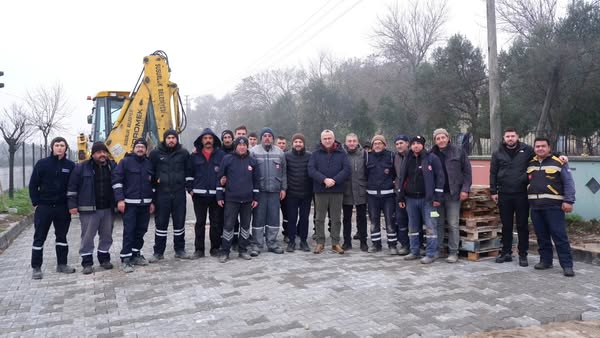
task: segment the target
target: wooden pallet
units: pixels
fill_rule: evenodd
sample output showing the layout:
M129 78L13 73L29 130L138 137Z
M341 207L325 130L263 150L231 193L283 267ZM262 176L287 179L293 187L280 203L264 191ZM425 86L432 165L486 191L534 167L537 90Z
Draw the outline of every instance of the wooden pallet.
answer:
M475 240L461 240L460 245L460 250L472 252L478 252L496 249L499 249L501 246L501 240L497 237L492 238Z
M465 255L467 258L467 260L472 261L479 261L485 259L493 258L498 256L500 254L500 250L498 249L494 249L494 250L475 252L460 251L460 255L464 257Z
M479 216L481 217L467 218L461 218L459 224L467 227L472 228L488 226L497 226L500 222L499 217L495 216Z
M464 218L465 219L469 218L473 218L485 216L490 216L497 217L498 211L497 209L494 209L478 207L479 208L467 209L461 209L460 214L460 218Z
M460 235L462 240L473 241L483 239L489 239L498 238L501 233L501 227L497 226L487 226L472 228L465 226L460 226Z

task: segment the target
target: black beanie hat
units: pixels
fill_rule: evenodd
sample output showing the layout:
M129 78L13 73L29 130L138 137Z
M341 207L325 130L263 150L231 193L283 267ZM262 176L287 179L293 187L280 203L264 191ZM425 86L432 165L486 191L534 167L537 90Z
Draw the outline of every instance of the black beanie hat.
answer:
M139 138L134 141L133 146L134 147L139 144L141 144L145 146L147 149L148 145L147 141L143 138Z
M421 143L423 145L425 145L426 140L425 139L423 136L417 135L412 138L410 142L411 145L416 142Z
M233 139L234 137L234 133L230 130L226 130L222 131L221 136L221 138L222 140L224 135L229 134Z
M64 142L66 146L66 149L69 149L69 146L65 138L63 137L54 137L51 142L50 149L52 150L54 144L58 142Z
M167 136L173 135L174 136L179 140L179 138L177 132L173 129L168 129L170 130L166 130L163 135L163 140L167 138Z
M91 152L92 155L96 152L103 150L104 151L107 153L109 153L109 151L105 144L101 141L97 141L92 145Z
M248 146L249 145L248 140L247 138L243 136L240 136L236 138L233 143L234 149L240 144L244 144Z

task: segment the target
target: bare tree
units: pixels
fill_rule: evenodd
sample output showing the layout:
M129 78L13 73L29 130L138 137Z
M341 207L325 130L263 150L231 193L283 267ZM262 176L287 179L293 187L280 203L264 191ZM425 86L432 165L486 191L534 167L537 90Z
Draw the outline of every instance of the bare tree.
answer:
M48 139L52 133L59 131L64 130L62 125L68 114L67 108L67 104L62 85L59 82L50 88L41 86L32 92L27 92L25 99L31 112L33 124L42 134L44 141L44 147L46 155L48 154Z
M19 149L35 130L30 124L30 114L21 106L13 104L9 110L4 109L0 123L0 131L5 142L7 143L9 156L9 198L14 198L14 168L15 154Z
M527 40L530 38L533 33L544 33L546 38L551 38L555 26L557 22L557 0L497 0L497 12L500 18L501 28L507 32L518 35Z
M389 60L407 66L414 73L419 65L424 61L430 48L443 37L441 29L447 20L447 0L431 0L423 1L411 0L406 9L401 11L397 3L394 7L389 7L389 11L385 17L378 18L379 26L374 32L375 42L375 47L379 49L384 57Z

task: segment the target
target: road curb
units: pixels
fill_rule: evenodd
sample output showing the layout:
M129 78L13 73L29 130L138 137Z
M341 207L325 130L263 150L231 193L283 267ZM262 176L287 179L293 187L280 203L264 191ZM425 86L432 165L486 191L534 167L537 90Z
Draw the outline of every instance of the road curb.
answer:
M0 253L10 246L11 243L18 237L20 233L33 223L34 214L32 213L24 218L18 222L16 222L11 225L4 231L0 233Z
M600 266L600 252L586 250L582 248L574 246L571 246L571 250L573 261L578 262L582 262L595 265ZM530 251L537 251L538 249L537 240L530 240L529 243ZM554 251L554 256L557 257L555 249Z

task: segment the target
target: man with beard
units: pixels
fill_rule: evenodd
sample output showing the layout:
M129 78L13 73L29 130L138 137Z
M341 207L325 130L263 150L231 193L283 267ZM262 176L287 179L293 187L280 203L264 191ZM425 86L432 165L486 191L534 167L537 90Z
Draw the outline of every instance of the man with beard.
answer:
M147 142L142 137L134 141L133 152L128 154L120 161L113 174L112 182L118 210L123 216L123 243L120 255L122 264L121 268L123 272L130 273L134 271L133 265L144 266L149 265L141 251L144 243L144 236L148 229L150 215L154 213L153 193L153 177L154 173L151 162L146 155L147 149Z
M194 177L193 186L188 190L193 200L196 218L195 229L195 247L194 258L204 257L205 253L205 241L206 223L207 211L209 216L210 226L210 237L211 247L209 252L211 256L216 256L220 247L223 228L223 208L218 206L216 198L217 176L221 162L226 154L220 149L221 145L220 140L210 128L206 128L194 142L197 152L191 155L192 172Z
M289 237L287 229L288 225L287 200L287 196L280 201L280 207L282 218L281 226L282 228L282 233L284 242L289 243ZM287 141L285 136L277 136L276 142L276 146L282 150L285 153L287 149Z
M398 241L401 245L400 249L398 249L399 255L408 255L410 244L408 234L408 227L409 221L406 209L399 206L399 201L397 196L395 207L395 214L396 230L398 238ZM396 153L394 157L394 167L396 174L395 187L396 191L396 195L398 195L400 191L400 180L398 179L403 164L407 157L406 157L409 152L409 136L401 134L395 137L395 143ZM422 238L422 231L420 231L420 238Z
M192 258L185 250L185 226L186 204L186 187L193 182L189 152L181 146L176 130L166 130L163 137L164 141L159 144L157 148L152 151L149 156L152 163L155 176L156 191L155 238L154 253L148 262L153 263L163 259L166 246L169 218L173 219L173 234L175 258L188 259Z
M115 202L111 179L112 172L116 164L108 159L109 151L103 142L99 141L94 143L91 149L91 159L77 165L70 176L67 194L69 211L71 215L80 214L81 232L81 241L79 253L82 259L83 274L93 274L93 262L94 240L97 234L99 238L98 244L97 257L100 266L106 270L112 269L113 265L110 261L110 255L109 251L113 241L112 234L114 223L114 212Z
M296 248L296 236L300 237L300 250L307 252L311 250L307 242L308 232L308 222L312 197L312 180L308 175L308 162L312 153L305 150L305 138L303 134L298 133L293 135L292 140L292 149L285 153L287 169L287 178L288 184L286 193L288 224L287 233L289 237L289 241L286 250L288 252L294 252Z
M343 250L348 250L352 248L352 224L353 208L356 208L357 237L360 241L360 249L365 252L368 251L367 236L367 181L365 171L365 157L366 153L359 144L358 135L351 133L345 137L344 149L346 150L351 167L351 174L347 181L343 197L343 234L344 242L342 246Z
M230 130L224 130L221 135L222 149L226 154L228 154L234 151L233 143L234 137L234 133Z

